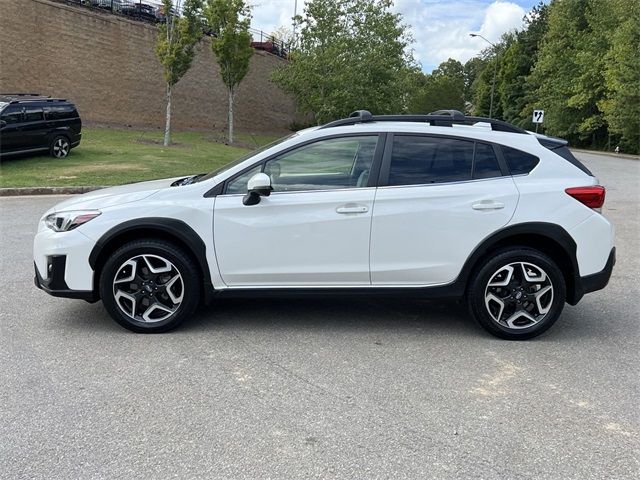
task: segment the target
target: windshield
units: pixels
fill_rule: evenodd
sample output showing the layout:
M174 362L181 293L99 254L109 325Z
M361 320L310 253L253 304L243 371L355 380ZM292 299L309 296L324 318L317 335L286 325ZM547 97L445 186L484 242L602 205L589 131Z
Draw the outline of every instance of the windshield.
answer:
M227 170L264 151L289 139L298 135L298 133L294 133L274 141L256 149L225 165L220 168L198 178L195 182L200 182L208 180L221 173Z

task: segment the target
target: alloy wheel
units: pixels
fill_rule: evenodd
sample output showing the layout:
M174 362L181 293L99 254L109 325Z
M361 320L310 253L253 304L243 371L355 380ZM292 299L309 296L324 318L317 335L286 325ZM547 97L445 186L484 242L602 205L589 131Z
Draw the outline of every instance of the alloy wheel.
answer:
M499 268L490 278L485 290L484 301L487 311L494 322L504 327L512 329L524 329L537 324L544 319L552 307L554 298L554 289L550 278L541 267L527 262L513 262Z
M180 307L184 297L184 282L181 274L174 264L161 256L147 254L132 257L123 263L117 270L113 283L113 294L117 306L125 315L139 322L152 323L164 321L174 314Z
M69 142L64 138L58 138L54 141L53 148L53 155L58 158L63 158L67 156L69 152L70 148Z

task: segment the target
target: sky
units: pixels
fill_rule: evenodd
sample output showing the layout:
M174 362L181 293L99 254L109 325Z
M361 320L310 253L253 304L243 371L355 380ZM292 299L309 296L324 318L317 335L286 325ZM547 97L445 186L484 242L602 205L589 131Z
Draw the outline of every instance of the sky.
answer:
M489 45L481 39L468 37L470 32L479 33L494 43L505 32L522 27L522 18L539 0L395 0L394 10L402 14L404 23L409 25L414 40L414 56L420 63L425 72L430 72L449 57L464 62ZM249 0L253 7L252 27L269 33L282 25L290 27L294 10L295 0ZM302 14L304 0L297 0L297 13Z

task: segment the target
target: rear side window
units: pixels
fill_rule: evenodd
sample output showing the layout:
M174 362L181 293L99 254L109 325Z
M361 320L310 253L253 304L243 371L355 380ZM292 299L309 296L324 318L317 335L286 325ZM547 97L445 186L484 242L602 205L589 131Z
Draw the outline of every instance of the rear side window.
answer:
M78 117L76 109L71 105L62 105L58 106L53 106L45 108L45 113L48 120L57 120L74 118Z
M24 121L26 122L43 121L43 111L42 107L26 107L24 111Z
M510 171L511 175L516 175L527 174L536 167L539 162L539 158L535 156L506 146L502 146L502 153Z
M482 179L500 177L502 174L496 155L492 146L485 144L477 143L476 146L474 161L474 166L473 179Z
M10 107L5 109L0 116L0 119L4 121L8 124L13 124L22 122L22 107L16 106Z
M392 153L390 165L388 185L414 185L466 181L472 179L472 170L474 147L474 142L456 139L419 136L394 136Z

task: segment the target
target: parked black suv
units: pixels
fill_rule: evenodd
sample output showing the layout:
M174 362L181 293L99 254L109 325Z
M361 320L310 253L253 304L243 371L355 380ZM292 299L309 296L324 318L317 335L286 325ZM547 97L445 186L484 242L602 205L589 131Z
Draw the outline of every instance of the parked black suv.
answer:
M81 138L82 121L74 104L66 100L47 97L35 94L0 94L0 157L18 154L42 152L48 150L53 157L62 158L67 156L71 149L79 145Z

